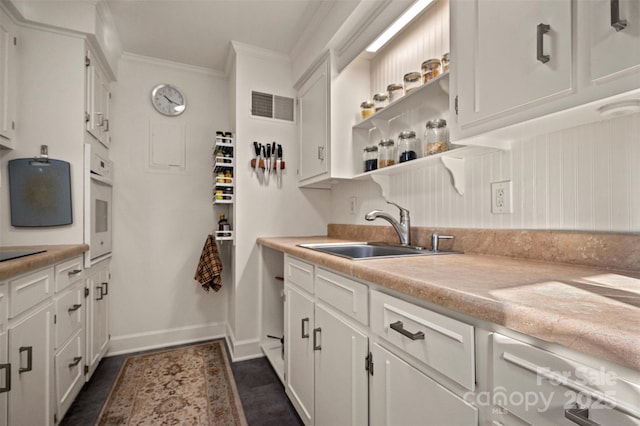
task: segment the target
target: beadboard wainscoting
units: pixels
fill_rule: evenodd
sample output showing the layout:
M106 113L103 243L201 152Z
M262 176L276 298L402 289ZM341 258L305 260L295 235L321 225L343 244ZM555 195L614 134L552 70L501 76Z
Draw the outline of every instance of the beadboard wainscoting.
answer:
M611 232L640 232L640 128L640 114L636 113L547 134L523 137L511 142L511 149L465 159L465 194L461 197L452 186L450 174L439 161L421 168L396 175L391 178L390 199L411 211L412 225L419 226L476 228L581 230ZM331 223L358 224L371 224L364 220L364 214L373 209L384 209L396 214L396 208L385 204L379 186L369 181L345 181L333 186ZM513 188L513 214L492 214L490 183L511 180ZM355 213L350 213L351 197L357 197Z

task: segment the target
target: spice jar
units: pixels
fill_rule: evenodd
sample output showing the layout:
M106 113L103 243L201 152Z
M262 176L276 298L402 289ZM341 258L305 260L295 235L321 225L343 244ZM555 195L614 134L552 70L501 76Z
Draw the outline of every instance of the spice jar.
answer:
M404 93L407 94L419 87L421 84L421 74L418 72L412 72L405 74L403 79L404 81Z
M388 105L388 95L384 93L376 93L373 98L374 102L375 112L377 112L382 109Z
M443 152L449 150L449 133L446 124L446 120L442 119L427 121L425 135L426 145L425 155L431 155Z
M417 144L416 135L414 131L402 131L399 135L398 139L398 143L399 163L417 159Z
M395 84L390 84L387 86L388 98L389 102L393 102L398 99L402 97L404 93L403 91L403 87L401 84L393 83Z
M216 200L221 201L223 200L224 196L224 191L221 189L216 189L215 194L215 196Z
M443 55L441 60L442 68L442 73L444 73L448 71L449 69L449 52L448 52L444 54Z
M393 139L382 139L378 145L378 168L381 168L393 165L395 164L395 148Z
M366 172L372 171L377 169L378 161L378 146L369 146L364 148L363 159L364 163L364 167L363 171Z
M374 114L374 105L373 103L368 101L363 101L360 106L361 108L361 113L362 119L365 119L369 117Z
M228 184L231 184L232 182L232 173L230 170L226 170L224 173L224 182Z
M440 73L441 64L440 59L435 58L424 61L421 66L422 72L423 84L428 82L439 75Z
M216 182L219 183L225 183L225 179L224 174L223 172L219 172L216 177Z

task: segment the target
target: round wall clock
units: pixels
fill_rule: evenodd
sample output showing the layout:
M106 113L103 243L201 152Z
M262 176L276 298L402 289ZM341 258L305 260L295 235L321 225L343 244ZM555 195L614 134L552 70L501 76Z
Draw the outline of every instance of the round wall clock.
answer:
M151 95L151 101L156 110L162 114L168 116L177 116L184 112L186 105L186 101L182 92L176 87L169 84L161 84L153 88Z

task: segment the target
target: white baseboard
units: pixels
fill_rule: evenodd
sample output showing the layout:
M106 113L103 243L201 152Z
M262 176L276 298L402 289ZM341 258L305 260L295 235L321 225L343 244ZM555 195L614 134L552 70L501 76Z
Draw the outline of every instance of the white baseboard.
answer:
M165 347L169 346L202 341L225 337L226 323L225 321L218 323L214 323L163 330L112 337L109 343L109 349L106 356L111 356Z
M259 339L252 339L240 341L236 339L234 334L228 323L227 323L225 339L230 353L232 362L247 360L265 356L261 349Z

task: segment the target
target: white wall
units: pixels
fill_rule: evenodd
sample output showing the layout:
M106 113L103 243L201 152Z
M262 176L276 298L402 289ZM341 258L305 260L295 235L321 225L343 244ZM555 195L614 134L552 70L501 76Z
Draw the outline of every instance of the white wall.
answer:
M460 197L452 187L450 174L439 162L422 169L394 176L391 181L391 198L411 211L412 226L479 228L542 229L630 232L640 232L640 114L633 114L539 136L525 136L513 142L511 150L498 152L465 160L465 195ZM356 181L342 183L333 187L331 223L372 224L364 220L364 215L372 209L381 208L397 214L395 207L386 205L376 184ZM490 210L490 182L513 180L513 214L492 214ZM358 212L354 215L349 214L349 199L352 195L358 197Z
M0 150L1 187L0 192L0 245L77 244L83 243L83 190L84 96L85 81L84 50L84 40L77 36L20 26L18 33L18 71L16 138L16 148L11 151ZM48 145L50 158L70 162L73 224L69 225L41 228L14 228L10 224L9 185L7 173L7 161L16 158L31 158L40 154L40 145Z
M202 69L126 55L120 61L118 82L113 88L111 157L114 162L113 242L111 306L111 354L131 350L223 335L227 312L227 295L231 281L226 276L230 272L228 258L225 264L223 286L220 292L205 293L193 278L206 236L212 232L215 223L212 205L212 149L216 130L225 130L229 128L227 83L224 77ZM147 166L150 124L166 124L183 126L186 130L186 169L182 171L167 171L149 170ZM159 83L171 83L182 89L187 99L187 111L179 117L169 118L160 115L152 108L149 92Z
M290 64L287 57L234 42L236 91L235 108L237 137L236 158L236 179L237 189L234 221L236 239L235 256L235 310L231 319L234 359L258 355L259 309L260 257L256 240L258 236L311 235L325 234L330 210L330 192L325 190L300 190L297 186L296 166L298 155L297 146L296 125L293 123L250 117L250 95L252 90L295 98ZM250 167L250 160L255 157L252 141L267 143L275 141L283 145L283 155L288 168L283 172L282 187L278 187L272 175L268 184L263 183Z

